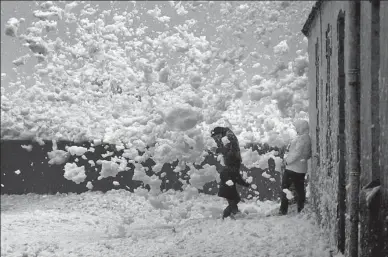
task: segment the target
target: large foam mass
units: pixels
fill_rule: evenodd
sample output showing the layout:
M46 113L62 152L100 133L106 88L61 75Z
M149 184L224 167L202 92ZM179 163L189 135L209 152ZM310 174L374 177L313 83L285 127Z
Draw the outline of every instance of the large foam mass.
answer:
M185 131L195 127L198 123L202 121L202 114L199 112L188 106L178 106L180 107L173 108L168 112L165 118L165 120L168 126L172 129L183 131Z
M5 40L16 40L24 49L22 56L14 56L10 65L17 74L17 80L10 83L11 90L1 96L1 139L33 139L41 143L43 139L68 140L76 142L91 141L116 145L124 153L116 159L106 154L97 164L103 166L99 179L115 176L120 172L124 172L128 161L135 166L134 180L139 180L150 186L152 194L158 194L160 187L159 174L164 164L178 161L180 171L190 164L201 164L213 144L209 131L220 124L230 127L236 134L242 147L250 143L267 143L273 146L287 145L294 132L291 124L294 118L305 118L308 104L307 77L308 56L299 48L307 46L299 31L300 22L305 20L311 3L295 2L286 5L271 1L194 3L190 2L167 2L156 5L151 2L136 2L133 8L124 10L120 1L114 9L108 2L94 3L49 1L40 3L27 20L17 17L9 19L5 26ZM57 165L65 163L65 177L77 183L84 182L84 169L73 163L66 163L70 156L81 156L89 150L81 147L69 146L66 151L55 149L47 153L50 164ZM194 196L205 183L218 179L214 165L198 170L191 167L187 197ZM249 166L264 166L265 159L252 153L243 152L243 162ZM140 164L150 158L156 162L151 171L155 176L148 176ZM23 71L30 63L34 64L31 85ZM8 78L2 70L2 85ZM11 53L19 52L10 48ZM297 15L290 16L291 11Z

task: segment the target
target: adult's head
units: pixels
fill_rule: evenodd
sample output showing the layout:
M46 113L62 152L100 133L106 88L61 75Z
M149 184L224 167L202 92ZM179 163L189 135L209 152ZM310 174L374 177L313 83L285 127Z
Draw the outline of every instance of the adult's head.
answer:
M226 136L231 143L234 147L238 148L238 140L234 133L232 132L230 128L226 127L215 127L211 132L211 136L217 143L221 142L221 139Z
M218 136L222 136L222 137L226 135L226 131L229 129L226 127L215 127L211 132L211 136L213 137Z
M295 128L298 135L307 134L309 133L309 123L305 120L296 120L293 125L294 125Z

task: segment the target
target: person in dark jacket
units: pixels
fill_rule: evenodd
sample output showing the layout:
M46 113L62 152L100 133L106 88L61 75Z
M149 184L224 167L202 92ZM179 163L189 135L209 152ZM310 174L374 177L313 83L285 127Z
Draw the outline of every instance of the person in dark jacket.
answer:
M250 185L241 177L240 170L241 162L242 162L238 140L234 134L229 128L225 127L215 127L211 132L211 136L215 141L217 145L216 153L219 154L220 153L223 155L225 167L223 169L220 173L220 179L218 196L227 199L228 205L225 209L223 213L223 219L227 217L235 214L239 211L238 208L238 204L241 200L240 196L237 191L236 183L246 187Z

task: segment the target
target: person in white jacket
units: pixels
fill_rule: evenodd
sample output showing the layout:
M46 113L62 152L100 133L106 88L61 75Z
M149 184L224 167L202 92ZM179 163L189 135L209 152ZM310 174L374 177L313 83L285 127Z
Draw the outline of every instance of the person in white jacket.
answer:
M305 198L305 190L304 183L308 165L307 160L311 158L311 139L309 135L309 125L307 121L303 120L296 120L294 124L297 134L296 138L292 140L288 152L284 158L285 170L282 178L282 182L281 203L279 214L283 215L287 214L288 210L288 200L286 196L285 189L289 189L292 183L294 185L297 196L297 209L299 213L304 208Z

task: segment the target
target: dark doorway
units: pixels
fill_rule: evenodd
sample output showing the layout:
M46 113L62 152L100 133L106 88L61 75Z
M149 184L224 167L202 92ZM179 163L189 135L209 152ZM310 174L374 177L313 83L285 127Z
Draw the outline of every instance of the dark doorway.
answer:
M337 21L338 43L338 100L339 112L338 119L337 158L339 160L338 175L338 204L337 215L338 225L337 243L338 249L341 253L345 253L345 225L346 203L346 164L345 153L346 150L345 135L345 83L346 79L345 74L345 66L344 51L345 43L344 45L345 35L345 13L342 11L340 11Z

